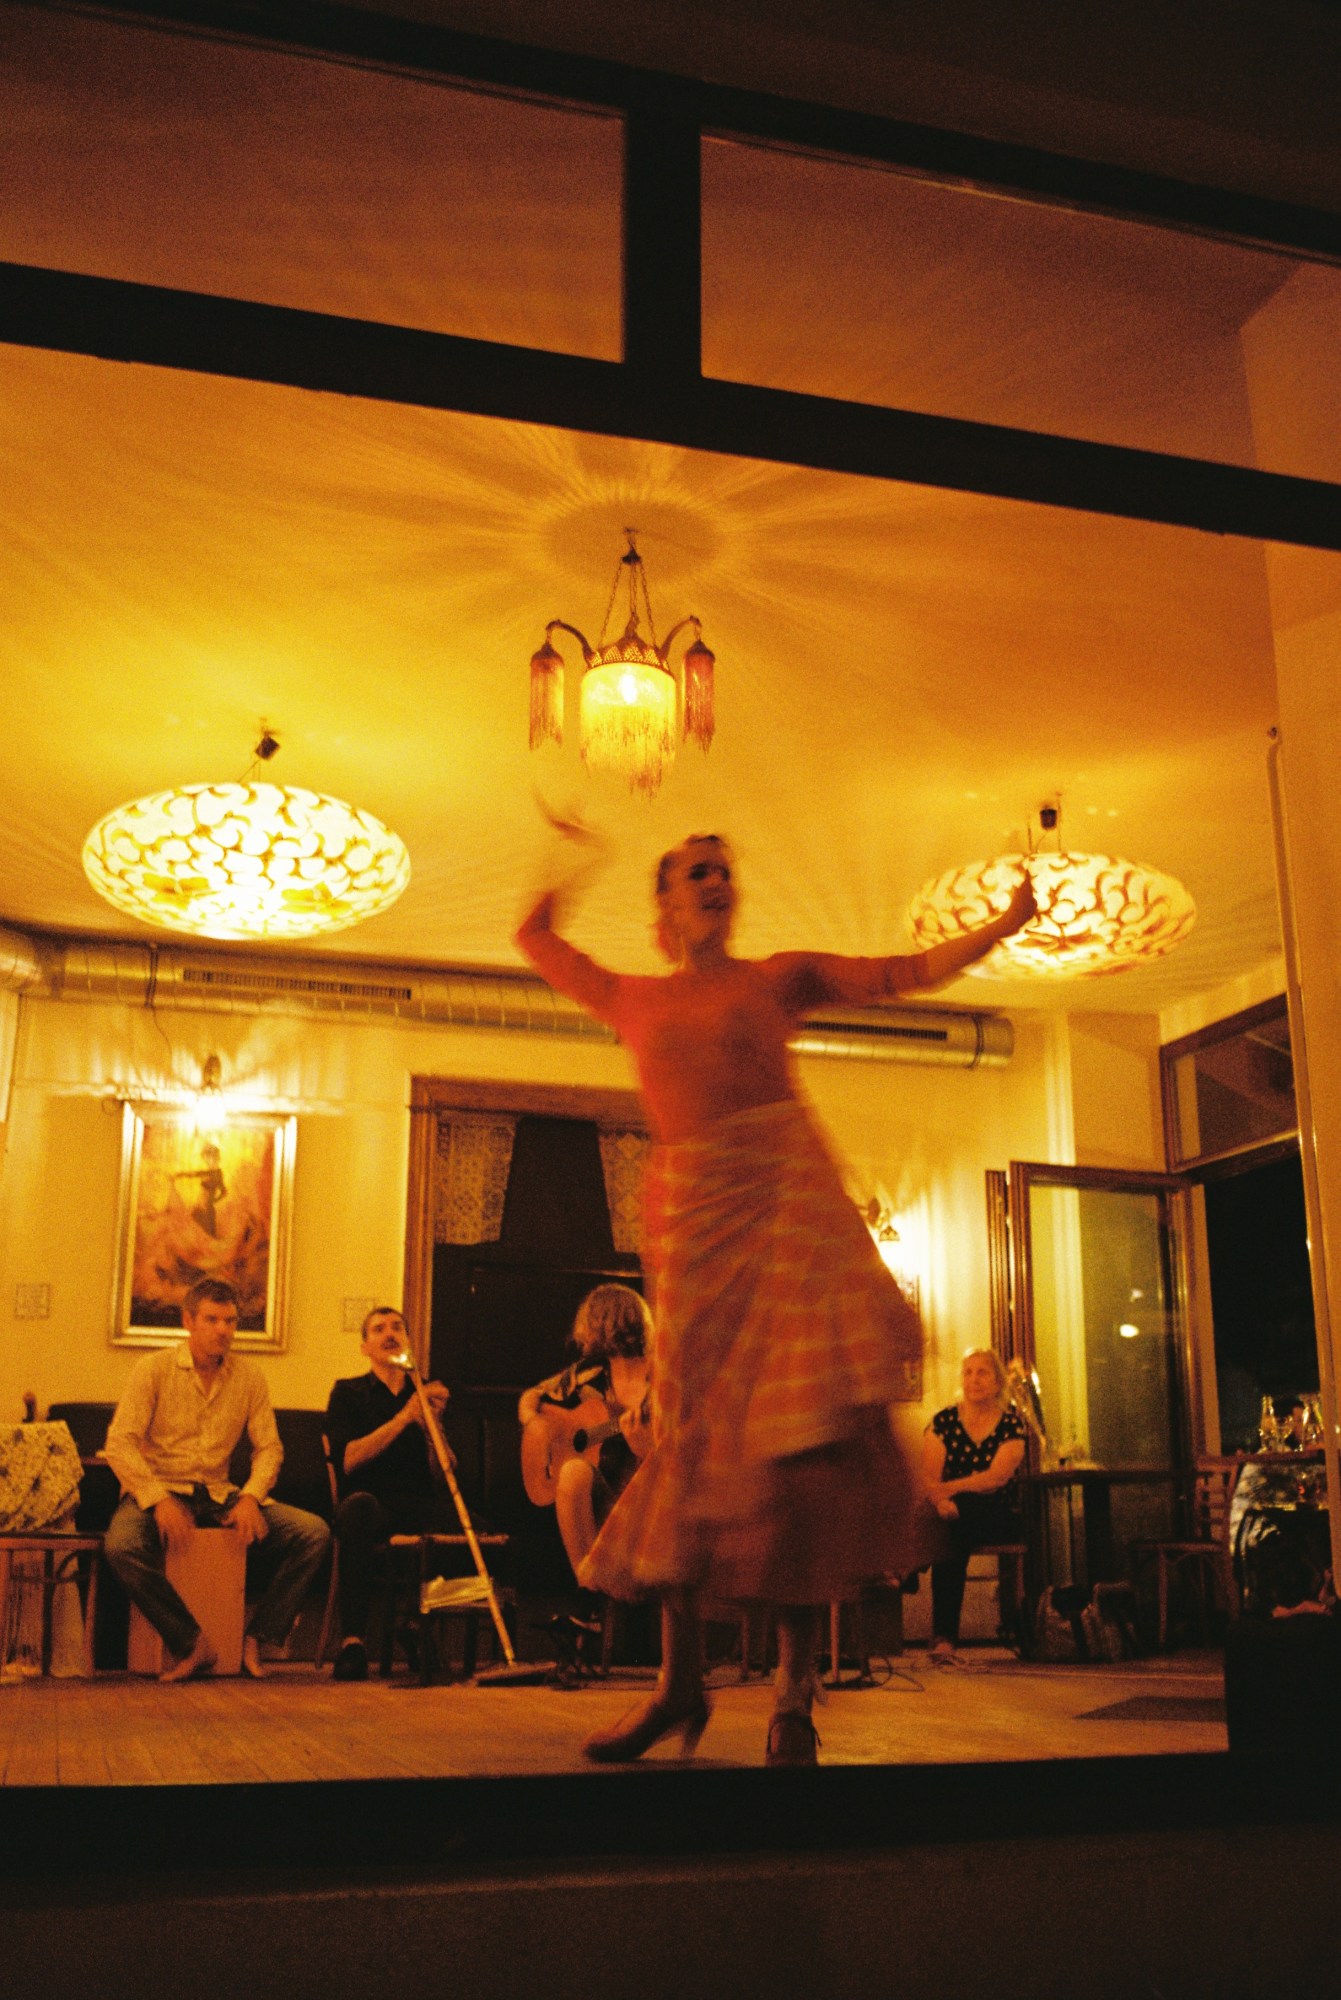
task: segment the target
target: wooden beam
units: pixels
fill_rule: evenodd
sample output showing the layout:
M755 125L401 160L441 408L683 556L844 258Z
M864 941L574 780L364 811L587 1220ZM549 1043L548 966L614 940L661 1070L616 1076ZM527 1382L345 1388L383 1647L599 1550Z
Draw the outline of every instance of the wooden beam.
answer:
M1341 485L943 417L699 378L689 366L683 322L665 349L671 359L664 377L655 365L656 337L648 332L637 365L625 365L260 304L13 264L0 264L0 341L104 358L539 424L1228 534L1341 550Z

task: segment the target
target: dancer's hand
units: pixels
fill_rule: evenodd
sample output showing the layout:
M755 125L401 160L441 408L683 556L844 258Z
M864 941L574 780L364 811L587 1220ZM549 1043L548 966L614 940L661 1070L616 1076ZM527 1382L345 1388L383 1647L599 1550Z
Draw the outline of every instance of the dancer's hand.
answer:
M1001 919L1003 937L1013 935L1025 926L1038 912L1038 905L1031 875L1026 868Z
M940 1517L948 1521L958 1520L959 1512L955 1499L947 1497L937 1497L933 1503L936 1511Z

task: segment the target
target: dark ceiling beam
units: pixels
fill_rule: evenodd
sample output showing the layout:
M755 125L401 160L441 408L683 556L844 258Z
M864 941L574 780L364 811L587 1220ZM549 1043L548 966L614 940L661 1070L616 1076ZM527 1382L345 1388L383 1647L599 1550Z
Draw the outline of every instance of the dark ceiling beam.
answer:
M414 72L626 115L660 92L676 90L706 132L904 170L1094 212L1182 228L1341 263L1341 215L1224 189L1188 184L1162 176L860 112L649 72L619 62L503 41L317 0L141 0L140 5L87 7L84 11L234 37L269 46Z
M0 342L602 434L1263 539L1341 550L1341 486L1155 453L714 380L694 375L683 350L664 385L656 375L654 346L637 367L260 304L12 264L0 264Z

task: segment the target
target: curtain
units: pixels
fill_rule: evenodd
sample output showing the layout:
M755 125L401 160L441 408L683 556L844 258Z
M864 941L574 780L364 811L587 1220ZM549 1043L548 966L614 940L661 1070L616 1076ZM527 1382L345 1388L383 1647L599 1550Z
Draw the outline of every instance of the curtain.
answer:
M438 1114L433 1196L434 1242L461 1245L497 1241L500 1234L517 1118L505 1113L475 1113L455 1110Z
M645 1132L628 1129L600 1129L598 1137L614 1246L619 1254L640 1254L642 1249L642 1189L644 1171L651 1143Z

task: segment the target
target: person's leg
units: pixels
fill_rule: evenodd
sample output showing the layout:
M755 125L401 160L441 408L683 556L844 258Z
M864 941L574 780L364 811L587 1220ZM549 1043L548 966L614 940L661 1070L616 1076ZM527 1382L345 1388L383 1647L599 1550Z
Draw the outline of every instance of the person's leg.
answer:
M573 1456L561 1467L556 1485L555 1505L557 1522L566 1553L575 1573L596 1539L597 1527L595 1507L596 1469L584 1459Z
M952 1653L958 1641L970 1549L970 1544L959 1522L951 1523L950 1550L946 1557L932 1565L931 1576L933 1652Z
M775 1678L774 1714L793 1711L808 1716L814 1701L816 1663L820 1626L820 1609L814 1606L777 1606L776 1613L779 1660Z
M779 1661L775 1684L774 1708L769 1728L765 1760L768 1765L814 1765L817 1760L818 1739L810 1717L815 1691L815 1673L821 1614L817 1606L779 1605L776 1610Z
M310 1583L326 1555L330 1544L330 1529L316 1514L272 1501L264 1507L268 1534L248 1550L249 1566L269 1579L248 1621L247 1638L259 1644L281 1644L290 1631Z
M339 1549L339 1597L342 1635L345 1641L358 1640L366 1644L376 1573L377 1552L392 1532L391 1520L383 1504L371 1493L359 1491L348 1494L335 1511L333 1530Z
M583 1745L583 1754L593 1761L610 1762L632 1761L665 1737L681 1734L683 1755L692 1755L710 1715L703 1685L702 1630L695 1599L686 1592L663 1597L661 1610L662 1664L656 1694L613 1728L596 1734Z
M958 1641L969 1558L974 1551L986 1544L1017 1539L1018 1523L1007 1498L1000 1494L962 1494L956 1500L960 1518L948 1524L950 1529L950 1552L944 1561L932 1565L933 1650L952 1651Z
M104 1555L132 1601L159 1634L170 1652L179 1658L190 1658L202 1636L200 1626L166 1575L164 1546L152 1512L141 1509L128 1493L121 1500L104 1538Z

